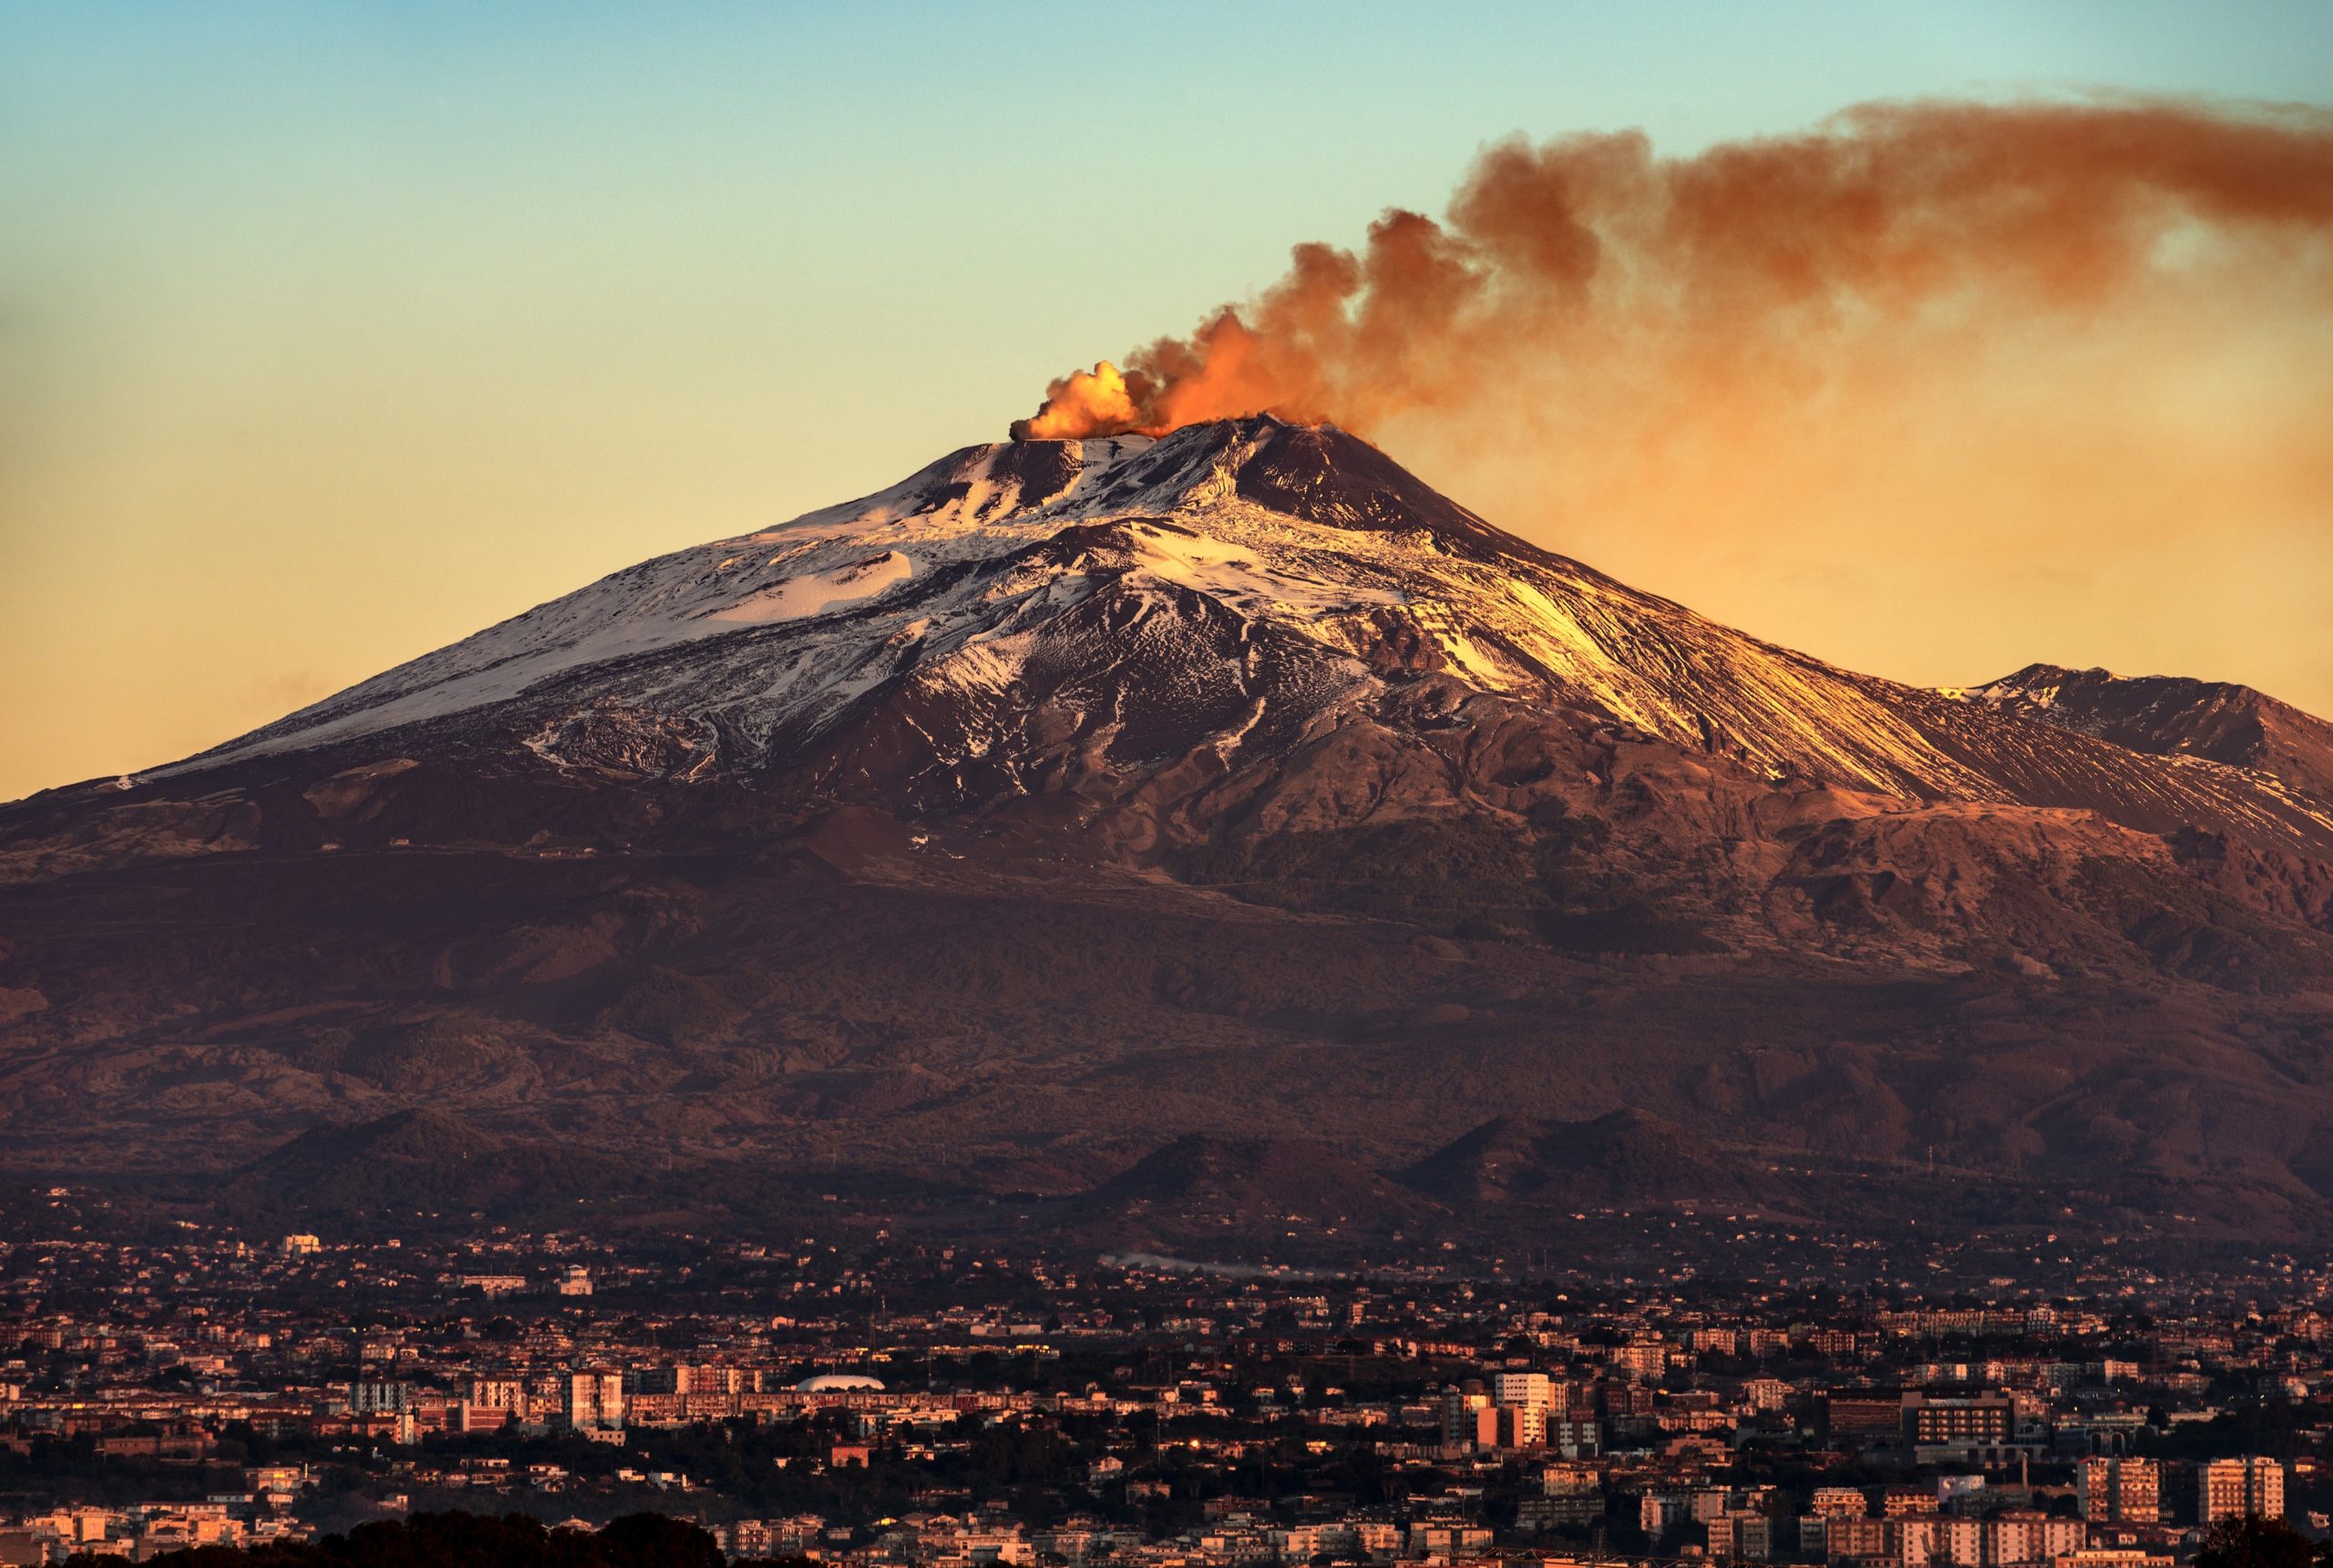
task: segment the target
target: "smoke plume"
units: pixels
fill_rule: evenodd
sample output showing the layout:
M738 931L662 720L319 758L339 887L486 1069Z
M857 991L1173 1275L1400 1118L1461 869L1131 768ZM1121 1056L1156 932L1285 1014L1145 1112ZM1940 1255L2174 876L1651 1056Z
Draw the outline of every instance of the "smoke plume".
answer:
M1196 421L1267 411L1354 429L1504 526L1712 612L1865 668L1943 683L1976 680L2039 656L2252 679L2301 701L2333 706L2333 116L2321 109L2129 101L1876 104L1848 109L1808 133L1661 158L1638 132L1506 142L1485 150L1440 218L1389 210L1355 249L1301 244L1278 282L1196 328L1055 382L1020 437L1165 432Z
M1418 409L1459 408L1512 394L1516 374L1552 368L1639 376L1680 355L1696 374L1746 379L1804 373L1810 340L1904 323L1941 307L2080 315L2147 276L2195 263L2202 251L2231 242L2318 251L2333 219L2333 115L2291 110L2235 116L2168 104L1990 106L1919 103L1856 107L1805 137L1722 145L1689 159L1658 159L1641 133L1571 136L1536 148L1517 139L1485 151L1441 220L1394 209L1373 223L1360 251L1300 244L1288 274L1251 303L1224 307L1187 338L1168 338L1052 383L1043 406L1014 434L1044 438L1167 431L1193 422L1267 411L1364 430Z

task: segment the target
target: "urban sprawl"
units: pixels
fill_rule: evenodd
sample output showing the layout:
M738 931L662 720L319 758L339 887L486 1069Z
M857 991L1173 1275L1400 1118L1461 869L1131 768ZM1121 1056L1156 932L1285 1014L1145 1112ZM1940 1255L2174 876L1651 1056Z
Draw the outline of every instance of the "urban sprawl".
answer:
M875 1229L758 1242L497 1232L457 1241L344 1240L174 1224L99 1240L60 1191L53 1225L0 1245L0 1566L314 1538L368 1521L456 1510L590 1524L648 1510L701 1522L732 1559L807 1558L839 1564L1274 1564L1685 1560L1862 1564L1876 1568L2159 1568L2191 1558L2215 1521L2257 1514L2324 1536L2333 1420L2328 1276L2285 1257L2169 1273L2137 1250L2029 1238L2034 1286L1960 1246L1837 1241L1695 1219L1698 1251L1663 1247L1662 1218L1598 1261L1433 1255L1340 1273L900 1238Z

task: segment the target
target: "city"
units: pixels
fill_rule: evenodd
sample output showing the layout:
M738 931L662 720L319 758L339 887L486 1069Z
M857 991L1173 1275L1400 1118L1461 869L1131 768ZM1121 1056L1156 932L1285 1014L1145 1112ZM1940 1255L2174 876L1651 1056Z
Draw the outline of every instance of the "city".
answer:
M2011 1286L1984 1248L1906 1245L1931 1287L1889 1282L1870 1242L1748 1226L1732 1264L1692 1265L1669 1215L1618 1215L1653 1277L1599 1285L1537 1262L1427 1255L1344 1273L922 1243L861 1227L774 1243L508 1232L451 1242L233 1236L182 1222L176 1235L136 1241L25 1235L5 1244L0 1390L0 1564L303 1541L373 1521L457 1511L590 1527L644 1511L696 1522L729 1557L874 1564L1418 1563L1676 1559L1980 1568L2144 1568L2189 1559L2215 1522L2253 1514L2325 1532L2333 1450L2333 1274L2278 1256L2167 1273L2135 1248L2070 1247L2061 1292ZM57 1214L103 1219L102 1204L59 1193ZM1866 1281L1835 1295L1804 1282L1823 1270Z

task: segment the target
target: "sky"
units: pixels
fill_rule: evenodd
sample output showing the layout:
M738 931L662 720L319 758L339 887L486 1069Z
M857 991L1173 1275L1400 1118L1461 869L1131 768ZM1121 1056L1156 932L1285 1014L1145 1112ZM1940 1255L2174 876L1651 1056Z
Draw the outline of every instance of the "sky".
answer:
M875 489L1034 410L1052 377L1170 333L1272 283L1301 241L1353 246L1388 206L1439 214L1485 147L1640 128L1662 157L1801 132L1872 100L2171 95L2185 101L2333 105L2333 6L2300 5L1201 5L1135 8L1007 5L47 5L0 2L0 799L181 757L632 562ZM2034 660L2245 681L2333 714L2333 443L2325 300L2296 285L1962 354L1936 386L1845 377L1879 413L1850 426L1800 405L1686 442L1694 485L1552 484L1516 451L1563 445L1558 411L1524 405L1497 442L1448 427L1371 434L1494 522L1752 631L1853 667L1926 684L1970 684Z

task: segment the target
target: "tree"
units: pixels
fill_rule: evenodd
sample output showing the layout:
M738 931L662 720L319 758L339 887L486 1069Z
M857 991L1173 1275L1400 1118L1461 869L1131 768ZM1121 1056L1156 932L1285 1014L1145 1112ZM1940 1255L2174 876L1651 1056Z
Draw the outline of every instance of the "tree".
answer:
M725 1560L711 1534L695 1523L651 1512L640 1512L612 1520L598 1534L598 1543L611 1562L629 1568L724 1568Z
M2193 1568L2313 1568L2318 1562L2318 1545L2283 1520L2250 1514L2225 1518L2210 1526Z

